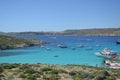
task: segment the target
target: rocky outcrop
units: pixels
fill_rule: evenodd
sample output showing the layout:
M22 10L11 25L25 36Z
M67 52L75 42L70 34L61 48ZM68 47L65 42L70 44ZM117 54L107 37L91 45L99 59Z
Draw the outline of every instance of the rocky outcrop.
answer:
M0 50L12 49L19 48L27 47L31 46L42 45L47 43L41 40L25 39L17 38L3 35L0 35Z

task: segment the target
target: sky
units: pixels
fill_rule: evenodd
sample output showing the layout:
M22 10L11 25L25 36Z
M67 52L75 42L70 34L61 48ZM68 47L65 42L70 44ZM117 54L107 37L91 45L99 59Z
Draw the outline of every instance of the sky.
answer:
M79 29L98 28L120 28L120 0L0 0L0 31L3 32L15 32L34 31L62 31L68 29Z

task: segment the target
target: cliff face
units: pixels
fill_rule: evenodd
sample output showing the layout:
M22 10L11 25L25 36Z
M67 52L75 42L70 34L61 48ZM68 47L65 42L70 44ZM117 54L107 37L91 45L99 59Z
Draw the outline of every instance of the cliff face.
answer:
M19 48L30 46L39 45L45 44L46 43L41 40L25 39L17 38L4 35L0 35L0 50L10 49Z

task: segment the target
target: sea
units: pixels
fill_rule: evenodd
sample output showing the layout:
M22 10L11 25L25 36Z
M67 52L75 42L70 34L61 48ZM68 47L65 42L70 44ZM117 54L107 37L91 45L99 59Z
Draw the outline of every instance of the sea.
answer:
M67 65L67 64L74 65L81 65L96 66L96 65L101 67L103 64L103 60L104 62L105 58L99 57L94 54L97 52L99 52L105 48L108 48L112 50L117 51L120 55L120 45L115 43L119 38L120 40L120 36L44 36L39 35L35 36L16 36L19 38L28 38L33 39L42 40L48 43L48 44L36 46L21 48L17 49L3 50L0 51L0 63L22 63L37 64L35 63L50 64ZM57 46L60 44L62 44L67 46L67 48L61 48ZM83 45L83 47L80 47L80 45Z

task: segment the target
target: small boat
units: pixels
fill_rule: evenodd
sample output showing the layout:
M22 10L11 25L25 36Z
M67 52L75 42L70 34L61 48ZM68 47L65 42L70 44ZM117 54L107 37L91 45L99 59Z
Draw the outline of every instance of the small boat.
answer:
M81 43L77 46L80 47L81 47L81 48L85 46Z
M119 63L115 61L105 60L104 62L106 67L110 68L119 69L120 69L120 63Z
M58 44L57 46L61 48L67 48L67 46L62 44Z
M50 48L46 48L46 50L50 51L51 49Z
M108 58L112 58L118 55L119 54L115 51L111 50L107 48L103 49L105 50L95 53L97 56Z
M76 50L76 48L74 47L70 48L73 50Z
M115 42L117 43L115 44L120 44L120 40Z
M100 45L96 45L96 47L102 47Z

